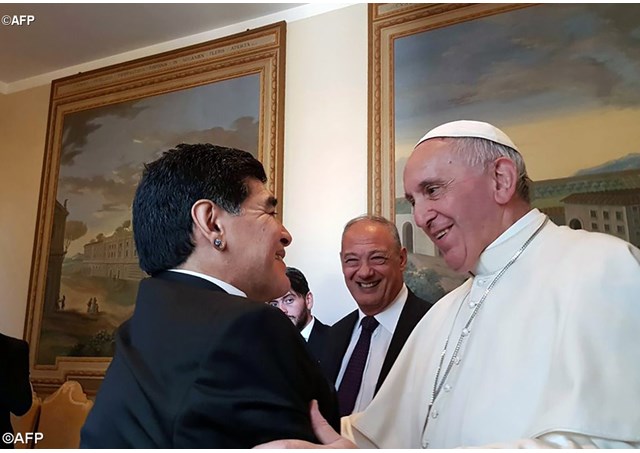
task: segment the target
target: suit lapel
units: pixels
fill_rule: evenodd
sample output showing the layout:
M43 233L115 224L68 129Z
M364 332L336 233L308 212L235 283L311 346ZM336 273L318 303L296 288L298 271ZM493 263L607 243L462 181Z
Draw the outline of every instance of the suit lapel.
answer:
M409 336L416 325L424 315L425 311L420 309L420 305L416 296L409 290L408 296L399 318L390 344L376 385L375 392L377 392L388 374L391 368Z
M343 358L349 345L354 328L359 317L357 309L345 317L343 321L336 324L330 328L328 339L328 358L325 368L327 376L335 383L340 370Z
M315 347L320 347L323 342L328 326L322 323L316 318L315 319L314 326L310 333L307 343Z

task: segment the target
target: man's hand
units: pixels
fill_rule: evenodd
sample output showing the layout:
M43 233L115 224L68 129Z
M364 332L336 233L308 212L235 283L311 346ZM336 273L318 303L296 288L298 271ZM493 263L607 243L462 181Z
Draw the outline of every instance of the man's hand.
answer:
M301 449L324 448L334 448L339 449L358 448L355 444L340 435L333 429L319 411L317 400L312 400L310 408L310 414L313 431L321 444L314 444L306 441L291 439L273 441L259 445L253 448L262 449Z

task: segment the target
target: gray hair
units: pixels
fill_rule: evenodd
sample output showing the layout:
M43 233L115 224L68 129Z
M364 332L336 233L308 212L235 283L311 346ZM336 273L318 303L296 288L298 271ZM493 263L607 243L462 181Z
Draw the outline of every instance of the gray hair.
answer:
M361 215L350 220L344 227L342 235L342 239L344 239L344 236L348 229L355 224L363 221L367 221L376 223L380 224L386 228L392 236L397 247L399 251L402 247L400 238L399 233L395 224L386 218L381 216L371 215Z
M506 157L515 163L518 173L518 178L516 186L516 192L525 202L530 203L530 185L531 181L528 176L524 160L521 154L512 148L483 138L467 137L455 138L451 140L454 146L454 151L471 167L482 166L486 170L497 159L501 157Z

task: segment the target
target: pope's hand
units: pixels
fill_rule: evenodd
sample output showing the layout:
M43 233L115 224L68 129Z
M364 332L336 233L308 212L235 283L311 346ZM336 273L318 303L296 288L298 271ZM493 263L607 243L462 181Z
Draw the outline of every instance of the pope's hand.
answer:
M264 449L300 449L323 448L334 448L338 449L357 448L355 444L340 435L333 429L319 411L317 400L313 400L310 409L310 414L313 431L321 444L314 444L306 441L291 439L273 441L259 445L253 448Z

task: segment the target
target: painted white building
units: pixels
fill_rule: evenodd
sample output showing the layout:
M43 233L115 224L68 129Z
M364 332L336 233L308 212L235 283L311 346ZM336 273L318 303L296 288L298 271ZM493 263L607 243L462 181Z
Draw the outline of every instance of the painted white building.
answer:
M431 240L416 225L412 214L396 214L395 223L401 238L403 246L406 247L409 253L421 254L431 256L439 256L437 249Z
M90 276L108 277L113 279L140 280L147 275L139 268L137 252L134 243L132 230L128 228L122 228L117 230L110 236L98 239L84 245L84 262Z
M640 189L616 190L575 194L570 195L562 200L565 205L565 212L566 224L574 229L583 229L589 231L595 231L613 235L640 247Z

